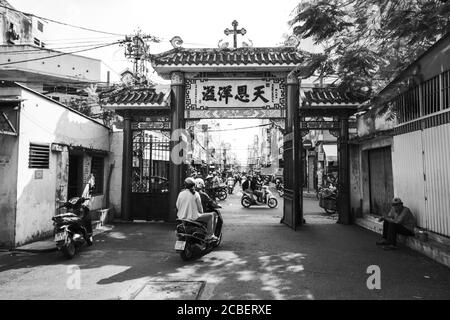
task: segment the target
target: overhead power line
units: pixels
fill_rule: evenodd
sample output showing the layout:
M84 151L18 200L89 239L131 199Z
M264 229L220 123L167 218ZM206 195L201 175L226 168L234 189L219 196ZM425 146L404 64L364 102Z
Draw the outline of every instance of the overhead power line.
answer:
M70 54L79 53L101 48L110 46L122 43L124 41L119 41L121 42L116 42L98 46L91 48L79 50L68 52L60 53L55 55L44 57L37 58L24 60L8 62L6 63L1 63L0 66L10 65L15 64L28 62L42 60L49 59L53 58Z
M96 43L83 45L72 46L51 47L45 47L41 48L41 47L30 49L6 51L0 52L0 55L17 54L31 54L40 52L51 51L69 49L81 48L94 47L105 44L109 44L112 42L100 42Z
M5 5L0 5L0 7L23 14L29 16L33 16L35 17L46 21L55 23L67 26L84 30L99 33L111 35L120 36L125 36L125 34L121 34L109 32L98 30L93 29L75 25L55 20L48 18L43 17L30 13L29 13L9 7Z
M211 130L206 131L208 132L217 132L228 131L232 131L246 129L257 128L259 127L272 126L272 123L268 123L270 124L266 124L254 126L245 127L229 129L225 129Z

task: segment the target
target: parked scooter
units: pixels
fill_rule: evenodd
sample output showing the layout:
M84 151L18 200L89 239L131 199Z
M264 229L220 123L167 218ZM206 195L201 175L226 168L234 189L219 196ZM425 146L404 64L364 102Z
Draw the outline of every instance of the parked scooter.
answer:
M90 247L93 243L92 235L88 233L84 223L91 223L90 217L90 213L88 205L89 199L82 197L73 197L58 208L66 208L67 212L52 217L54 228L54 240L56 243L57 248L66 258L70 259L74 257L76 253L76 251L86 243Z
M284 193L284 184L280 182L277 182L276 185L276 190L277 190L280 197L283 197Z
M331 185L327 188L320 188L318 193L319 197L319 206L324 209L327 214L332 214L336 212L337 210L337 188L332 185Z
M223 220L219 209L214 210L217 214L217 221L214 235L218 238L214 240L210 239L206 239L207 235L207 223L182 219L177 219L177 223L176 232L177 240L175 244L175 249L180 255L183 260L187 261L199 256L203 253L207 253L213 249L219 246L222 240L222 230ZM222 208L219 205L218 208Z
M214 200L218 199L223 201L224 200L227 198L228 192L228 187L225 185L221 185L221 186L213 188L208 188L204 191Z
M262 189L263 194L259 202L253 199L251 194L243 190L243 194L241 199L241 203L243 207L248 208L252 206L264 206L266 205L271 208L276 208L278 204L277 200L269 189L269 187L267 186L263 186Z

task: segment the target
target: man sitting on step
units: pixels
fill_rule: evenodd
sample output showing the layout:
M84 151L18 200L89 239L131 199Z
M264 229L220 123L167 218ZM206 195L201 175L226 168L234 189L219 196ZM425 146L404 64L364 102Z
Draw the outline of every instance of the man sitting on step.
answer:
M384 250L388 250L397 249L396 244L397 234L408 236L414 236L414 229L416 225L415 219L409 208L405 207L401 199L399 198L394 198L392 202L392 207L387 216L380 218L379 221L383 221L383 239L377 242L377 245L383 245Z

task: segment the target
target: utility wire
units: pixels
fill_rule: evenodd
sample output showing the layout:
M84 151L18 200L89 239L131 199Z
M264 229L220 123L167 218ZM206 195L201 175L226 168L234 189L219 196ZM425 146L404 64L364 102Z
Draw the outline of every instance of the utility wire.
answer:
M15 64L27 62L49 59L53 58L70 54L79 53L101 48L118 44L122 43L123 41L119 42L116 42L90 48L68 52L58 54L50 56L37 58L24 60L17 61L4 63L1 63L0 66L10 65Z
M107 64L102 60L101 59L102 64L103 64L117 75L120 76L121 76L121 74L117 72L117 71Z
M259 125L255 126L245 127L230 129L225 129L211 130L206 131L208 132L215 132L232 131L246 129L257 128L259 127L272 126L272 123L267 124Z
M84 27L70 24L68 23L62 22L48 18L43 17L39 16L12 8L5 5L0 5L0 7L5 8L9 10L24 14L25 15L29 16L33 16L39 19L45 20L46 21L55 23L67 26L84 30L99 33L111 35L120 36L125 36L125 34L120 34L102 31Z
M82 45L74 46L55 47L51 48L47 47L25 50L20 50L8 51L0 52L0 55L15 54L26 54L31 53L29 54L40 52L51 51L69 49L81 48L92 47L105 44L109 44L112 42L98 42L98 43Z
M50 42L61 42L70 41L87 40L91 40L108 39L115 38L118 36L109 35L111 36L107 36L89 37L85 37L67 38L55 38L57 39L45 38L44 37L43 42L47 43Z

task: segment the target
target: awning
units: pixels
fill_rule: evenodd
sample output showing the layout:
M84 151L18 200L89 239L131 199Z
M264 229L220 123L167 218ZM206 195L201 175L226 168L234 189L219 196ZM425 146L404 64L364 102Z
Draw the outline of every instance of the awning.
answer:
M324 143L323 147L325 154L327 158L332 157L337 157L337 145L325 145ZM331 161L333 160L328 160Z

